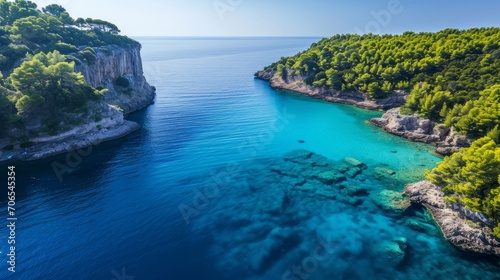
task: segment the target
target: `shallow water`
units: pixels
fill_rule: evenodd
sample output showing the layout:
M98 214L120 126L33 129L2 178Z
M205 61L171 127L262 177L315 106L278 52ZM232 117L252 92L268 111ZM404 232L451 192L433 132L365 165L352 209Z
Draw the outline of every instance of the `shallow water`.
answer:
M432 168L439 159L430 153L432 147L407 142L370 125L365 121L382 114L337 104L332 104L270 89L266 82L253 79L253 73L284 55L291 55L308 47L316 38L183 39L138 38L142 44L145 75L151 84L156 86L158 95L155 104L128 117L142 125L143 129L124 138L94 147L92 153L84 158L72 174L65 174L60 183L50 166L54 161L65 162L65 155L32 163L17 163L18 181L18 271L14 276L7 273L5 264L0 267L0 278L25 279L117 279L126 274L140 279L400 279L415 278L494 279L500 277L498 260L459 252L446 242L427 213L417 206L405 211L387 205L387 197L392 198L406 183L423 179L425 169ZM349 166L345 157L355 158L364 164L357 167ZM0 240L2 256L7 250L6 241ZM0 220L5 221L6 211L0 211ZM6 202L2 194L0 206Z

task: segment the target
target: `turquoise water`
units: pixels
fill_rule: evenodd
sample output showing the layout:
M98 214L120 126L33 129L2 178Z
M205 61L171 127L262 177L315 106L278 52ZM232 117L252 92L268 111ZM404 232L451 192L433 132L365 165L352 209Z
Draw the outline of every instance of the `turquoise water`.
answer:
M492 279L500 277L498 259L462 253L446 242L428 214L419 207L412 207L405 211L390 204L405 183L423 179L425 169L432 168L439 159L431 154L431 147L407 142L370 125L365 121L382 114L337 104L332 104L270 89L267 83L253 78L253 73L284 55L293 55L318 39L310 38L169 39L165 38L138 38L143 45L144 72L149 82L156 86L158 95L155 104L128 117L144 126L141 130L122 139L99 145L60 183L51 168L53 161L66 162L65 155L32 163L16 163L18 174L18 272L12 276L1 264L0 277L16 279L119 279L126 275L142 279ZM6 241L0 240L3 259L7 250ZM5 220L6 212L0 210L0 220ZM0 205L5 205L5 196L1 195Z

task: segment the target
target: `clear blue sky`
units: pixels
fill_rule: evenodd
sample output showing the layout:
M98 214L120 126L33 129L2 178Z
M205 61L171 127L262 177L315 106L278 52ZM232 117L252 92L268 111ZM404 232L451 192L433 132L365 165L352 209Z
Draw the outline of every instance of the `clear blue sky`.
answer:
M415 31L435 31L450 27L460 28L500 26L500 0L455 1L423 0L311 0L307 1L299 0L86 0L82 1L68 0L34 0L40 7L54 2L63 5L73 17L88 17L104 19L114 23L122 30L122 34L132 36L329 36L340 33L401 33L408 30Z

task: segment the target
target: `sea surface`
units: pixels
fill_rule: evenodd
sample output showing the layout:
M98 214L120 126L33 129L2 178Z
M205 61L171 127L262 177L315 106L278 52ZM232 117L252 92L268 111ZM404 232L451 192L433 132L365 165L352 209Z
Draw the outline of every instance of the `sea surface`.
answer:
M419 207L401 208L398 194L406 183L422 180L426 169L432 168L440 159L431 153L432 147L405 141L369 124L366 120L383 114L338 104L332 104L291 93L272 90L265 81L254 79L253 73L283 56L292 55L307 48L320 38L136 38L143 44L142 55L146 79L157 88L156 104L127 117L141 124L142 129L124 138L95 146L81 157L69 154L29 163L15 162L17 172L16 273L7 272L7 234L6 183L0 193L0 222L6 224L0 228L0 279L191 279L195 280L260 279L500 279L499 259L460 252L446 242L428 213ZM72 172L57 178L52 166L57 163L71 166ZM6 181L7 166L1 165L1 180Z

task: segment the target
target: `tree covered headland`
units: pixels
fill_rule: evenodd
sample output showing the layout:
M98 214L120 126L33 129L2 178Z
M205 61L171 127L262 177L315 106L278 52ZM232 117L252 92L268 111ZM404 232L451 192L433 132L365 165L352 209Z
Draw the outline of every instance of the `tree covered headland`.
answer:
M474 28L467 30L448 29L435 33L419 33L407 32L401 35L337 35L331 38L326 38L314 44L307 50L291 57L284 57L263 70L272 71L284 78L291 76L301 76L306 84L317 87L324 87L340 91L359 91L367 93L371 98L382 98L396 90L403 90L409 93L406 104L400 109L403 114L417 114L450 127L474 140L472 147L460 151L447 158L433 170L427 174L427 179L444 188L447 202L460 204L472 210L486 214L496 225L494 232L500 238L500 162L500 28Z
M283 76L302 75L305 83L313 86L330 88L340 91L363 91L373 98L382 98L395 90L404 90L411 93L403 109L405 113L417 113L432 120L445 123L449 126L455 126L457 130L473 138L482 137L499 123L498 110L489 110L488 114L484 110L496 102L487 96L494 85L500 84L500 28L475 28L467 30L448 29L435 33L419 33L407 32L401 35L337 35L331 38L326 38L312 45L309 49L294 56L282 58L277 62L265 68ZM476 124L478 118L486 120Z
M84 84L84 77L75 71L75 64L82 63L92 64L96 57L95 47L110 45L138 45L138 42L118 34L120 30L113 24L99 19L73 19L61 5L51 4L40 10L34 2L21 0L12 1L0 0L0 136L6 136L10 130L24 131L27 126L39 126L43 132L58 133L63 118L67 126L79 122L66 116L70 113L83 113L87 110L89 102L101 99L105 91Z

